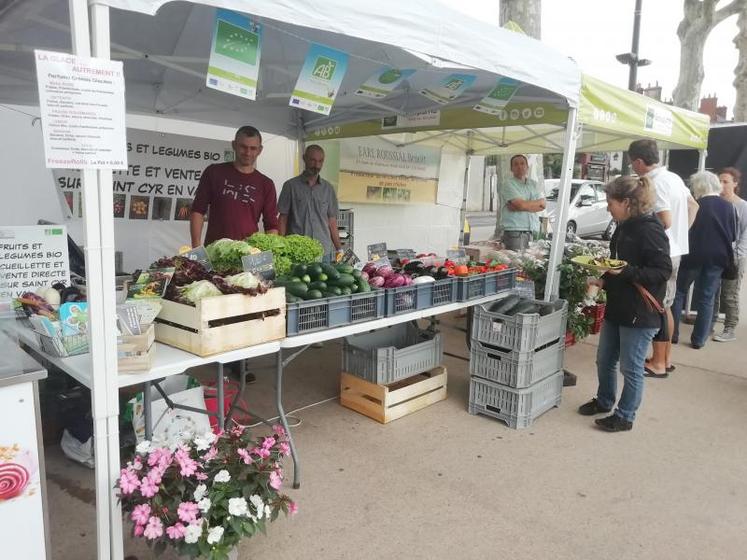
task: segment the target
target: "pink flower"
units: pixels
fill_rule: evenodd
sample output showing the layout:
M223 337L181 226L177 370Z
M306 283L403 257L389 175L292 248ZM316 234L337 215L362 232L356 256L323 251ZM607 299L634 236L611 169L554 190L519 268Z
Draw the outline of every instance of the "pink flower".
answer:
M165 470L171 463L173 459L173 455L171 451L165 448L156 448L150 452L148 459L148 465L152 467L157 465Z
M186 532L186 527L181 523L176 523L176 524L167 528L166 531L167 535L173 540L177 540L178 539L183 538Z
M278 490L282 487L282 475L278 471L274 471L270 473L270 477L269 484L273 489Z
M270 457L271 453L268 449L255 447L250 450L250 453L254 454L263 459Z
M134 531L133 533L135 537L140 537L144 534L145 526L143 525L137 525L134 527Z
M158 493L159 485L147 476L141 480L140 487L140 492L144 497L149 498L154 496Z
M210 450L204 455L203 456L203 460L206 462L213 460L217 455L218 453L217 448L214 446L210 448Z
M197 470L198 466L197 462L189 457L186 457L178 460L180 467L180 474L185 477L193 476Z
M279 453L282 455L286 456L290 455L290 447L288 443L282 442L281 442L278 447L279 447Z
M267 437L269 438L264 438L263 445L262 443L262 448L268 450L272 448L275 444L277 440L273 437Z
M162 481L162 477L165 471L157 466L150 470L146 476L146 478L156 485L160 485Z
M238 425L237 425L231 430L231 434L238 437L242 435L244 431L245 427Z
M290 515L295 515L298 511L298 506L296 502L291 501L288 505L288 510Z
M122 469L119 482L119 486L121 490L124 495L128 495L135 491L140 485L139 479L135 473L127 469Z
M244 463L248 465L252 463L253 461L251 457L249 452L245 449L241 448L237 450L238 455L243 459Z
M208 476L204 473L202 472L198 472L195 474L195 478L199 481L202 481L207 480Z
M131 519L138 525L144 525L148 522L151 512L151 508L149 504L142 504L135 506L131 514Z
M196 520L199 510L198 505L193 502L182 502L178 507L178 516L180 520L186 523L190 523Z
M150 540L153 540L163 535L163 525L160 519L156 517L151 517L145 529L144 534L145 537Z
M272 429L275 434L280 438L284 438L286 435L285 431L282 425L278 424L274 425L273 425Z

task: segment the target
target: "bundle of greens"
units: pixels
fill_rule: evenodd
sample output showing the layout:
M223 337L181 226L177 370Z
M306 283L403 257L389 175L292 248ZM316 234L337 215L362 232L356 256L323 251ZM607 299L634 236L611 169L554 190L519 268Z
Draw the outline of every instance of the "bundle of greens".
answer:
M277 275L284 275L288 273L292 265L298 263L302 264L320 261L324 251L322 244L318 241L308 237L294 234L283 237L272 234L256 233L245 240L252 246L264 251L271 251L273 255L273 264Z
M241 272L243 268L241 259L245 255L257 253L261 251L245 241L235 240L224 238L210 244L205 248L214 270L220 274L232 274Z

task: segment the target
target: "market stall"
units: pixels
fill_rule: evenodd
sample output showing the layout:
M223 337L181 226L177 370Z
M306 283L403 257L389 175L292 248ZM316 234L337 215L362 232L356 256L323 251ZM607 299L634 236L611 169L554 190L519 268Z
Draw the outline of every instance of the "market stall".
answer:
M90 36L86 1L72 1L66 11L66 3L21 2L3 14L3 27L13 42L23 47L9 49L6 62L13 87L2 89L5 103L33 100L36 88L30 51L34 48L68 50L68 32L72 33L74 54L108 59L112 53L125 60L127 110L144 113L171 114L190 121L232 124L245 121L248 112L258 128L300 139L322 125L333 132L344 123L372 116L409 119L418 114L439 114L446 107L471 107L488 97L502 76L522 83L521 95L528 100L541 99L567 113L564 152L574 153L579 76L574 63L531 39L483 24L431 3L378 3L375 9L337 1L314 5L300 2L219 1L203 3L252 14L264 28L262 54L264 66L256 101L249 102L205 88L205 52L209 52L214 10L203 5L171 5L164 2L128 1L91 2ZM114 331L114 256L111 169L87 169L82 172L86 226L86 269L91 321L91 360L96 442L99 558L122 557L121 514L111 490L119 470L116 337ZM328 115L318 116L289 104L293 83L311 45L322 44L344 53L350 66L339 89L329 95L335 100ZM356 95L352 92L383 67L414 69L409 85L383 100ZM469 73L469 92L451 99L439 98L439 90L420 95L457 73ZM151 18L126 11L109 13L109 6L157 15ZM564 178L570 179L571 163L568 155L564 163ZM501 53L500 59L485 59L484 52Z

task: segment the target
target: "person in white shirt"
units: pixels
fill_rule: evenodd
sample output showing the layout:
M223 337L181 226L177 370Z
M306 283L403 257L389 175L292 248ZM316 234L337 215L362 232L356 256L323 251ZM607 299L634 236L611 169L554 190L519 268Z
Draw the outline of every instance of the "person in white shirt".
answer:
M667 284L666 296L662 306L666 309L667 330L654 339L652 357L647 362L646 375L650 377L666 377L674 368L671 361L671 335L673 328L673 318L671 308L675 298L677 277L681 256L689 253L688 231L694 220L699 206L680 177L659 164L659 152L655 139L642 139L631 142L628 151L632 169L640 176L647 176L653 181L656 192L656 200L654 211L664 226L669 240L672 265L672 274Z

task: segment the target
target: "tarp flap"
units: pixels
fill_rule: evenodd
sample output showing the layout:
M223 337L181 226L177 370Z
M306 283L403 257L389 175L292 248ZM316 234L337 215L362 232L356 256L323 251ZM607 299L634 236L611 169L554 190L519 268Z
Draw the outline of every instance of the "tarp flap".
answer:
M710 119L705 115L671 106L627 90L615 87L588 75L583 75L579 116L584 126L600 131L607 131L618 136L653 138L663 143L662 147L690 147L703 150L706 146ZM614 149L605 145L598 149Z

